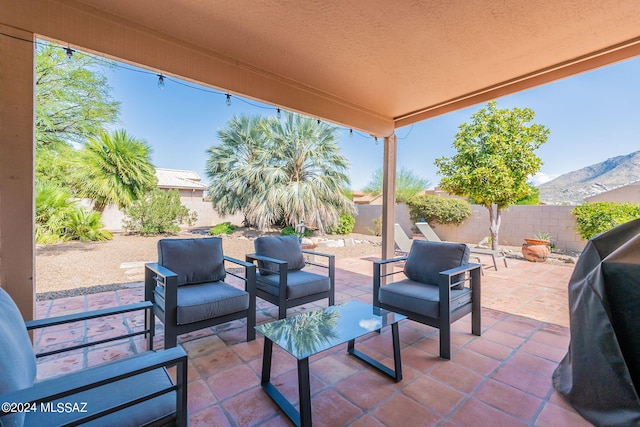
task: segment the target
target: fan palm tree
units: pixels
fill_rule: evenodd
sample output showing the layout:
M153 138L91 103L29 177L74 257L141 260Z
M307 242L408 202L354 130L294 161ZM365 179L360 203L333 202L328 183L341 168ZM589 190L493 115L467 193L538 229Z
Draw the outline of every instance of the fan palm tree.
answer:
M252 206L251 215L261 225L274 222L282 217L287 225L294 225L303 220L308 224L313 224L322 231L337 224L342 213L355 213L354 203L344 194L343 188L348 188L350 181L346 174L349 164L346 158L341 154L336 138L337 130L335 126L293 113L287 113L282 120L271 118L266 121L267 136L271 144L273 157L268 172L268 186L261 199Z
M269 163L268 147L262 119L258 116L237 116L227 123L227 127L219 130L217 135L222 144L211 147L207 150L208 156L206 167L206 172L210 180L209 194L213 205L220 215L227 215L242 212L245 217L245 224L250 224L247 215L248 208L258 193L265 191L266 185L262 167Z
M102 212L108 204L113 203L122 208L126 207L156 186L155 170L150 161L151 149L145 142L129 136L124 130L118 130L110 134L103 132L96 138L92 138L81 148L73 161L72 178L76 192L78 196L92 199L94 203L94 210Z
M298 224L301 220L313 224L322 231L338 223L339 215L356 211L353 205L342 190L350 184L346 171L349 165L345 157L341 155L336 139L337 128L311 118L287 112L283 119L252 117L235 117L226 128L219 131L218 136L222 144L208 149L207 173L211 181L210 195L215 208L221 214L231 214L238 211L243 212L246 222L264 228L282 221L289 225Z

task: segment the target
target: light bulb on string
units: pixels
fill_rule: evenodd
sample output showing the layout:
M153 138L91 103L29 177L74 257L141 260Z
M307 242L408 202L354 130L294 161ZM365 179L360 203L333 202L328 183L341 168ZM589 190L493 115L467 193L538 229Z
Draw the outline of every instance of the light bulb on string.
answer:
M349 132L349 137L352 138L353 136L353 129L350 129Z
M276 114L278 119L282 118L281 117L281 110L278 106Z
M317 119L317 125L320 125L320 121L321 123L320 119Z
M226 95L226 104L229 108L231 105L231 96L228 92Z
M158 74L158 79L157 86L160 90L164 89L165 85L164 77L162 74Z
M376 137L378 136L374 137L375 144L378 145L379 144L378 141L378 137Z
M65 51L68 59L70 59L72 58L75 51L75 50L69 47L64 48Z

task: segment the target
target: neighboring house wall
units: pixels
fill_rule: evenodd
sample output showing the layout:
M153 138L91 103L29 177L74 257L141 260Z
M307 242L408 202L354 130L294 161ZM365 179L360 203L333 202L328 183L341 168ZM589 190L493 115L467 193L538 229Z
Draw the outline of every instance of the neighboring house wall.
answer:
M539 232L549 233L558 249L575 250L582 250L586 242L575 232L575 217L570 213L574 206L526 206L516 205L503 212L499 235L499 241L500 245L519 246L523 243L523 237L532 237ZM435 224L434 231L443 240L471 243L476 243L489 236L489 217L487 208L477 205L471 205L472 214L461 226ZM354 229L355 233L371 234L366 228L374 229L372 220L381 216L381 206L358 206L358 212ZM396 220L408 236L416 232L409 217L409 208L404 204L397 204L396 209Z
M634 183L592 196L585 198L585 202L615 202L624 203L629 202L636 203L640 203L640 183Z

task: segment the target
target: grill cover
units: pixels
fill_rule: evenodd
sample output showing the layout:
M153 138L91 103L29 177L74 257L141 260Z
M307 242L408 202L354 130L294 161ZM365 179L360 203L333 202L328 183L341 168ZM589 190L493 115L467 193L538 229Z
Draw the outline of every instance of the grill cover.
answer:
M556 390L586 419L598 426L640 426L640 219L624 224L592 238L586 245L576 265L569 283L569 300L571 336L568 352L554 372L553 379Z

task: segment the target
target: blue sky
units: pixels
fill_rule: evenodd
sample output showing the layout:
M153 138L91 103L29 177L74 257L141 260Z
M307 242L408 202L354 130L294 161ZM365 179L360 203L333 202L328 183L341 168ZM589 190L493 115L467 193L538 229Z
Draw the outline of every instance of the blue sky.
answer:
M498 99L499 108L528 107L536 113L535 121L551 129L549 139L536 153L542 159L541 178L557 176L620 155L625 155L640 149L640 57ZM132 71L129 65L105 71L115 99L121 102L121 122L116 127L127 129L128 133L149 143L153 150L152 160L155 167L194 170L206 181L205 165L207 148L219 144L216 134L235 115L249 114L275 115L275 107L233 97L229 107L223 93L189 87L172 79L166 79L164 90L157 87L157 75ZM395 130L398 137L398 168L404 167L430 181L432 188L439 180L434 163L435 158L456 154L451 145L459 125L468 121L473 113L484 106L482 104ZM375 170L383 166L383 140L376 143L370 136L355 132L351 137L348 129L341 128L339 139L342 152L352 164L349 172L353 190L362 189L370 180Z

